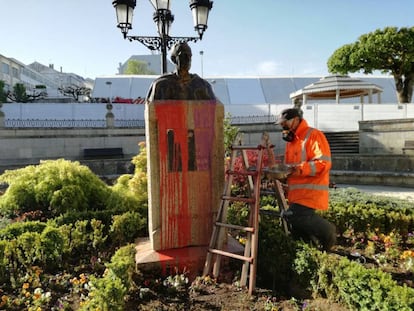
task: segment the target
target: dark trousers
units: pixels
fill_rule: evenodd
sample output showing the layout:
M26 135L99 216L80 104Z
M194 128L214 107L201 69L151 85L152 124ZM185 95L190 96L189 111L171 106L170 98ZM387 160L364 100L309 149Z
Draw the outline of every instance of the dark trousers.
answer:
M336 244L336 226L317 214L314 209L298 204L292 203L289 208L289 213L287 219L290 226L292 235L295 238L300 238L308 242L314 242L321 246L325 250L329 250L332 246Z

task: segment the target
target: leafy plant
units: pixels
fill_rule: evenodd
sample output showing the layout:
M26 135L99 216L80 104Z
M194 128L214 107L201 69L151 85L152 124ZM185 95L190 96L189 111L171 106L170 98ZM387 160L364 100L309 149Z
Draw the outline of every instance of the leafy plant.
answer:
M135 262L136 244L128 244L118 249L112 257L110 263L106 264L107 268L112 270L113 273L123 281L123 285L128 289L132 288L134 284L133 275L135 271Z
M73 162L62 159L42 161L38 166L31 166L11 171L7 171L0 177L0 181L9 184L9 187L4 195L0 196L0 213L6 216L13 217L19 216L26 212L40 210L45 217L52 218L68 211L82 211L87 209L94 210L102 209L110 193L109 188L87 167L82 165L78 162Z
M231 147L234 143L235 144L236 139L239 134L240 129L236 127L231 124L231 114L227 113L223 121L224 122L223 127L224 125L224 144L225 156L230 156L230 153Z
M136 237L140 236L140 235L146 226L146 219L142 217L139 213L133 212L127 212L121 215L117 215L113 217L113 222L110 229L112 240L119 245L124 245L122 244L133 242Z
M102 278L99 278L91 276L90 281L90 290L87 297L79 310L93 310L97 309L102 310L121 311L125 310L125 297L128 291L133 285L132 276L135 270L135 245L129 244L118 249L111 259L111 262L107 264L107 269Z
M41 233L46 228L47 224L39 221L29 221L25 222L17 222L9 224L6 228L0 230L0 239L5 239L10 240L16 238L22 234L26 232L34 232Z
M323 253L304 244L298 252L295 261L295 272L309 280L309 284L312 284L313 295L328 297L336 301L340 301L346 303L351 309L364 310L411 310L414 306L414 289L406 286L399 286L396 281L392 279L391 275L378 269L367 269L362 265L354 261L350 261L345 258L340 258Z
M59 229L47 226L40 236L40 247L42 259L42 265L50 271L53 271L53 268L59 267L62 257L64 249L64 240L62 235L59 230Z
M2 80L0 80L0 104L5 103L6 103L7 99L7 95L4 89L5 85L5 82Z

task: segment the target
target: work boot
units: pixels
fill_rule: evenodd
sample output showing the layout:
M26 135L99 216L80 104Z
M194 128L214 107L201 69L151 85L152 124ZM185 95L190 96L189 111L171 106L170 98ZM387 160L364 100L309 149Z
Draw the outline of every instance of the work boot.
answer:
M336 226L331 223L329 225L329 231L325 232L326 235L323 244L322 242L323 250L328 251L335 245L337 240L336 233Z

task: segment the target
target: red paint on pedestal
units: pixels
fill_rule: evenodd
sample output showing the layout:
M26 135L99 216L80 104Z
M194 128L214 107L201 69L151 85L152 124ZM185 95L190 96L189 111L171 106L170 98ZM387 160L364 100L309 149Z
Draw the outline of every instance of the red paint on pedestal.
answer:
M200 104L195 104L189 108L188 102L172 101L156 102L155 110L157 123L160 177L160 201L161 235L161 249L179 248L193 245L192 238L195 235L208 235L205 239L207 243L211 232L212 190L211 157L214 140L215 110L216 106L214 101ZM189 169L189 130L194 131L195 147L195 168Z

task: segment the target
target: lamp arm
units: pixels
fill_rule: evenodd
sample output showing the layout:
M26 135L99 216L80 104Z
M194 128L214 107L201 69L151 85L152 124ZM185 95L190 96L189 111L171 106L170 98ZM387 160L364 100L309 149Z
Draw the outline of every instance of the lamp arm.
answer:
M163 39L159 37L145 36L126 36L126 40L127 39L132 42L133 41L138 41L149 49L154 51L157 50L161 50L162 40ZM169 50L175 43L184 42L196 42L201 39L198 37L172 37L168 36L166 39L166 45Z

